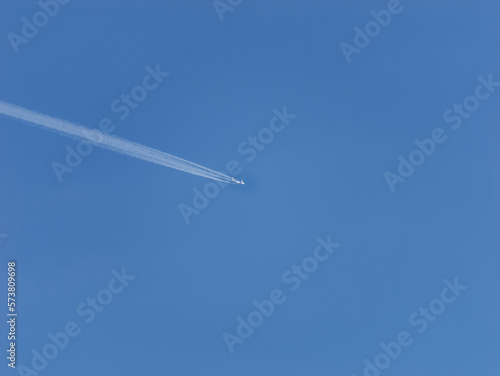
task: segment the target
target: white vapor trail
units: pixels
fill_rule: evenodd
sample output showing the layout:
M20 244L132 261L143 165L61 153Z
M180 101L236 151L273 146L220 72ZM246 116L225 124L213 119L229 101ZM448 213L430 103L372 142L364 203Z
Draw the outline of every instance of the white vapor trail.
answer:
M92 129L63 120L38 113L15 105L0 101L0 114L28 122L70 137L86 141L100 147L163 166L172 168L203 177L227 183L243 184L243 182L211 169L155 149Z

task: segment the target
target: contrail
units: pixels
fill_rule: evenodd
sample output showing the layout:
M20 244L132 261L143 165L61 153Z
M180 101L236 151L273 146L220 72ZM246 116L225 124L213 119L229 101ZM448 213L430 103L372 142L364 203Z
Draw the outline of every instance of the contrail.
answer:
M8 103L0 101L0 114L28 122L67 136L86 141L100 147L163 166L168 167L203 177L223 182L237 184L245 184L242 180L239 181L234 178L219 172L161 151L133 142L92 129L66 121L61 119L55 118Z

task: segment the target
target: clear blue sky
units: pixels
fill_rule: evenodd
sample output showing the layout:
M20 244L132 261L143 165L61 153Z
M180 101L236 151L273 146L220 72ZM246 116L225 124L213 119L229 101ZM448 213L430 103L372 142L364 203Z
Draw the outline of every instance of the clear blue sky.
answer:
M0 233L9 235L0 244L1 301L5 301L7 260L18 260L18 363L31 368L32 349L39 351L50 341L48 334L62 331L67 322L75 321L81 331L39 375L315 375L363 375L365 358L374 363L383 343L395 342L399 333L407 330L414 341L380 375L435 376L500 374L499 231L500 88L480 91L491 95L454 131L442 114L475 92L479 75L500 82L498 2L401 0L402 9L379 34L348 63L339 46L342 41L353 45L356 26L362 29L373 17L369 11L386 9L389 1L244 1L220 20L211 1L70 1L15 54L7 33L21 34L22 16L30 20L41 7L33 1L4 2L0 14L0 100L96 128L103 117L113 120L115 134L222 171L229 160L238 160L246 186L228 186L186 224L178 208L181 203L192 206L193 189L203 190L208 180L97 148L59 182L53 170L53 161L64 163L67 145L74 149L79 142L9 118L0 116ZM281 288L287 300L230 354L222 333L236 334L238 316L245 318L255 309L251 301L269 299L272 290ZM400 155L408 159L418 140L429 138L435 128L443 128L448 138L392 193L383 173L397 173ZM295 292L281 279L284 272L313 254L317 237L328 237L341 246ZM132 90L156 64L169 74L123 121L110 104ZM297 116L249 163L237 147L269 124L275 109L284 110ZM441 296L445 279L455 280L468 287L420 334L408 317ZM88 325L75 308L104 289L121 268L135 277ZM0 374L21 374L8 368L3 359ZM1 327L2 348L7 346L5 322Z

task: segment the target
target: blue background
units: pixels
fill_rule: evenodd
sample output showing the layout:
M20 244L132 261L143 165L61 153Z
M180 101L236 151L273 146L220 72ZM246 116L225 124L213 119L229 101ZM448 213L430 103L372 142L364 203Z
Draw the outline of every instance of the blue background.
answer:
M388 1L245 1L220 20L210 1L72 1L15 54L6 33L20 33L22 16L30 17L40 9L35 1L4 2L0 14L0 100L96 128L103 117L110 117L116 126L115 134L219 170L231 159L239 160L246 186L228 186L186 225L179 211L178 204L192 205L193 187L202 190L208 180L97 148L59 184L50 163L64 161L67 145L74 148L78 142L6 117L0 117L0 233L10 234L0 245L1 277L5 280L8 259L18 261L18 363L30 366L32 349L40 350L49 341L47 333L62 331L67 321L77 321L82 331L40 374L53 375L313 375L362 375L365 357L372 360L381 351L378 343L394 341L399 331L408 330L415 340L382 375L498 375L500 371L499 308L499 156L500 92L495 92L455 132L441 119L444 111L474 92L479 74L499 80L498 20L500 5L494 1L402 1L403 11L348 65L339 47L341 41L352 43L355 26L363 27L371 18L370 11L384 9ZM253 311L252 301L266 299L274 288L282 288L288 300L231 355L221 337L224 332L236 333L237 318ZM392 194L382 174L396 171L398 154L407 157L414 148L414 139L428 138L435 127L445 128L449 138ZM329 235L342 247L293 293L281 280L282 272L311 254L317 237ZM469 288L420 336L408 323L408 316L440 295L444 279L456 278ZM122 122L110 109L110 103L142 82L146 67L158 65L171 74ZM75 307L107 286L112 271L124 268L136 278L88 325L75 312ZM270 123L273 107L298 115L251 163L237 152L238 145ZM1 374L18 374L6 367L4 358Z

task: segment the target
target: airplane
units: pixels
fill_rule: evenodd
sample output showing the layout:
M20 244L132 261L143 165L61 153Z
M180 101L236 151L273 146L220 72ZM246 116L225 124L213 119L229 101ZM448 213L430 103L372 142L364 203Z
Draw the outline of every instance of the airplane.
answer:
M245 185L244 181L242 180L239 181L232 177L231 180L233 182L236 184L240 184Z

